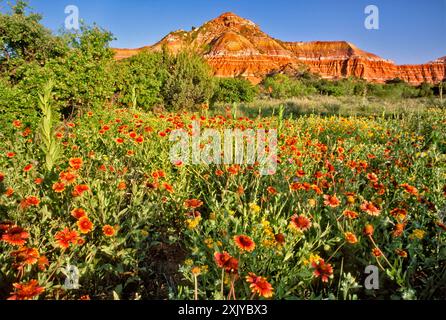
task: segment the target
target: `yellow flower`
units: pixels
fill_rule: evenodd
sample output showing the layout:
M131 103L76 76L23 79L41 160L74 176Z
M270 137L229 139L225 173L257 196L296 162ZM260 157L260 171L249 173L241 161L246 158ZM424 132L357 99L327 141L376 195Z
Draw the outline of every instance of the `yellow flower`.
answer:
M249 205L249 206L251 210L254 214L258 214L261 210L260 206L256 205L258 204L252 203L250 204Z
M316 200L314 199L310 199L309 198L308 203L310 207L315 207L316 205Z
M415 229L409 238L412 239L416 238L421 240L422 239L424 238L426 232L423 230L419 229Z
M141 235L144 237L148 237L149 233L145 230L141 230Z
M304 265L313 264L311 263L317 262L321 260L321 257L317 254L310 254L310 255L309 259L304 260Z
M187 266L191 266L193 264L193 260L191 259L186 259L184 262L185 265Z
M207 238L209 239L205 239L204 242L208 248L212 248L213 246L213 239L211 238Z
M198 218L191 219L187 219L186 222L188 229L192 230L196 228L201 220L201 217L196 217Z

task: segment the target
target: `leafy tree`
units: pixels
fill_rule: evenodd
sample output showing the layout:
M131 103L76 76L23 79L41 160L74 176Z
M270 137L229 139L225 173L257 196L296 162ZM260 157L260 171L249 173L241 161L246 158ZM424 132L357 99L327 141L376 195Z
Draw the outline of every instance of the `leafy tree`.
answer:
M223 79L218 79L214 94L211 101L215 102L236 103L243 102L252 102L254 99L258 91L256 86L252 85L249 81L241 78L227 78Z
M116 88L119 95L119 101L126 105L132 104L133 92L135 92L136 102L137 106L147 109L155 105L163 103L163 98L161 94L161 89L168 76L167 67L164 63L164 58L162 53L148 52L146 51L116 64L116 70L117 79Z
M418 88L419 92L418 96L421 97L432 97L434 93L433 88L433 86L425 82L423 82Z
M212 73L210 68L207 64L201 57L194 53L186 51L175 54L169 54L164 50L165 63L167 67L168 75L166 80L163 84L161 91L165 107L170 110L192 109L200 105L209 101L213 94L214 84Z
M51 31L44 27L40 22L42 18L39 14L33 13L26 14L28 3L22 0L18 0L15 5L11 5L10 12L4 13L0 13L0 60L1 72L12 72L19 66L25 62L37 61L42 64L49 59L60 55L64 53L66 48L62 39L52 35Z
M37 94L49 80L53 80L54 84L53 90L55 106L59 108L64 115L68 115L80 113L87 109L95 108L104 104L106 100L113 96L114 88L114 79L112 71L113 59L113 53L107 44L113 39L112 35L96 26L90 27L82 26L80 32L62 35L68 49L65 54L48 60L43 66L36 62L27 63L17 68L16 73L19 79L18 86L31 95L34 104L37 105Z

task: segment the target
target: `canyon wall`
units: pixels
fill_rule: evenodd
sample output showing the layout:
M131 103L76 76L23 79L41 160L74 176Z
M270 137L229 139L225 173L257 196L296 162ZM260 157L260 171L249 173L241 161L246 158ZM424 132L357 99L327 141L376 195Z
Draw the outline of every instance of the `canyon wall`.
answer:
M225 13L219 17L206 23L202 26L189 32L182 30L171 33L154 45L136 49L114 49L116 60L128 58L144 50L159 51L164 47L173 53L184 49L193 50L203 56L212 68L217 77L244 77L254 83L258 83L266 76L270 74L284 72L288 74L297 74L305 70L309 71L327 79L338 79L352 76L364 79L368 81L382 83L392 79L399 78L413 85L418 85L424 82L433 83L438 83L446 78L446 57L421 65L397 65L392 61L384 59L360 49L347 41L283 42L273 38L263 32L255 23L231 13Z

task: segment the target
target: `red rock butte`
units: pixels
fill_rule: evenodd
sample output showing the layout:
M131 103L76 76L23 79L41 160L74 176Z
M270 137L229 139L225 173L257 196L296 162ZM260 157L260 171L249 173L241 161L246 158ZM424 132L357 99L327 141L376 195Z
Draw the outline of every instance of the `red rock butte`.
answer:
M272 38L265 33L253 22L231 13L225 13L220 16L191 31L178 30L169 34L156 44L136 49L113 49L117 60L128 58L145 50L152 51L160 51L164 47L174 53L183 50L192 50L203 56L212 68L217 77L243 77L254 83L259 83L265 76L276 73L297 74L305 70L317 74L326 79L338 79L353 76L373 82L383 83L388 80L399 78L413 85L418 85L424 82L431 83L438 83L446 78L446 56L434 61L419 65L397 65L392 61L362 50L349 42L343 41L287 42Z

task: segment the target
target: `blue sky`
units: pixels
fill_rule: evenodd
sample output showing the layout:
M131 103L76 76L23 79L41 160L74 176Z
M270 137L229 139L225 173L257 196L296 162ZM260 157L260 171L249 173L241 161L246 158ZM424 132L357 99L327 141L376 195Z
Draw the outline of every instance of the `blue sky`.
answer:
M393 60L399 64L422 63L446 55L446 0L273 0L118 0L30 0L31 6L38 12L44 15L43 24L55 31L63 27L65 18L64 8L68 5L77 5L80 11L80 17L88 23L94 22L112 32L118 40L112 43L114 47L134 48L155 43L171 31L179 29L189 30L193 26L199 26L225 12L230 11L255 22L267 33L276 38L288 41L339 40L350 41L365 50ZM378 6L380 13L380 30L367 30L364 26L365 15L364 8L371 4ZM3 12L6 1L0 1Z

